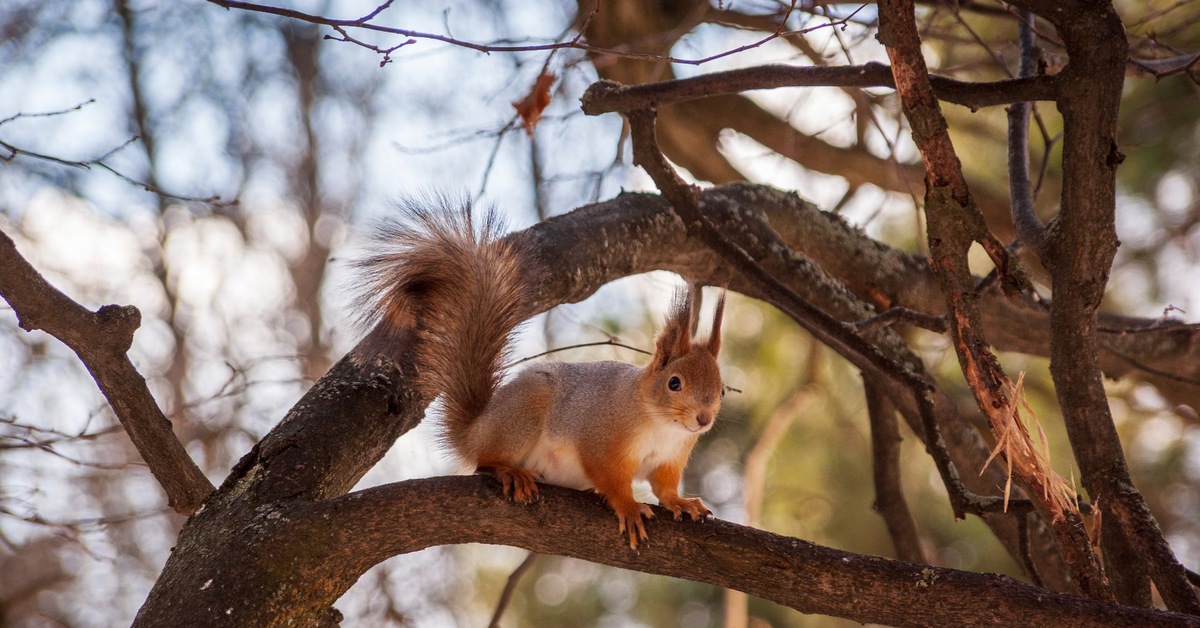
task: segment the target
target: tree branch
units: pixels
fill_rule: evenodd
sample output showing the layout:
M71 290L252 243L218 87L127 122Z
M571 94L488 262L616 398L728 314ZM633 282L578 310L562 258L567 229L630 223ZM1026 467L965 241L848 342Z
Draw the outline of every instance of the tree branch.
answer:
M863 379L870 426L873 462L872 467L875 491L874 508L884 520L899 559L916 563L928 563L921 548L919 535L906 501L900 481L900 444L902 440L897 425L894 409L884 393L869 380Z
M914 626L960 623L1036 624L1057 626L1179 624L1195 623L1195 618L1099 603L1027 585L1003 576L965 572L853 554L719 520L704 522L674 521L665 510L655 508L658 515L651 523L653 541L636 554L621 545L610 512L596 495L545 485L540 502L526 506L504 500L494 479L476 476L419 480L369 489L315 506L298 527L317 536L328 530L336 556L352 553L373 561L435 544L481 542L515 545L540 553L565 555L603 564L689 579L735 589L806 612L840 616L867 623Z
M214 489L173 433L171 425L154 400L143 378L134 367L126 354L132 344L134 332L140 324L140 312L132 306L105 305L95 312L89 311L50 285L20 254L11 238L0 231L0 267L5 269L0 275L0 294L13 308L21 328L27 331L43 330L61 341L74 351L91 374L133 443L166 494L170 507L180 514L191 515Z
M252 516L225 521L240 531L224 539L230 546L226 559L238 560L238 577L231 577L229 565L215 557L189 565L185 581L193 586L167 604L158 585L133 625L150 626L187 617L191 625L313 624L328 614L329 605L374 564L393 556L440 545L468 543L504 544L542 554L561 555L647 573L672 576L732 588L806 612L846 617L862 622L904 626L967 624L1086 626L1197 626L1195 617L1099 602L1023 584L1008 577L946 569L854 554L722 521L676 521L662 508L650 523L653 538L636 554L620 542L612 514L597 495L543 484L538 502L526 505L505 499L497 482L489 476L457 476L414 480L381 486L320 502L296 500L260 507ZM271 581L269 601L246 603L246 590ZM222 515L204 513L196 519L217 521ZM221 600L242 600L229 607Z
M614 81L600 81L593 84L582 97L582 109L590 115L611 112L622 112L720 95L763 89L828 86L868 88L873 87L896 88L890 68L882 63L871 62L860 66L802 66L768 65L704 74L696 77L630 85L622 85ZM986 83L962 81L946 77L930 76L935 93L940 99L974 109L1021 101L1053 100L1057 99L1057 79L1052 76L1039 76Z
M1028 138L1030 113L1033 106L1028 102L1013 102L1008 111L1008 171L1013 223L1018 239L1041 258L1044 245L1044 227L1036 213L1033 192L1030 179ZM1026 10L1018 10L1020 53L1020 65L1017 75L1022 78L1034 76L1037 70L1037 51L1032 22L1034 16Z
M777 407L771 414L757 436L743 463L743 505L745 516L744 522L747 527L761 528L761 515L770 460L794 421L811 403L813 397L812 390L802 381L789 398ZM723 592L724 608L724 628L746 628L749 624L749 597L743 592L728 588ZM804 381L811 382L813 356L819 355L813 340L814 350L809 352L809 366Z
M539 555L534 552L529 552L526 557L512 572L508 578L495 607L492 618L489 624L489 628L499 628L501 619L514 593L517 586L526 572L533 566Z
M587 26L568 41L530 44L482 43L460 39L440 34L381 25L372 21L383 11L391 6L391 1L384 2L366 16L349 19L338 19L287 8L236 0L207 0L213 4L228 9L236 9L274 15L331 28L339 35L327 38L354 44L383 55L382 66L390 62L391 53L418 40L436 41L484 53L505 52L535 52L574 49L605 56L692 65L700 65L759 47L782 36L781 32L772 33L752 43L704 57L685 58L650 52L643 52L633 46L623 45L609 47L593 45L584 41L583 35ZM350 29L359 29L370 32L401 36L407 39L399 44L385 48L361 40L347 34ZM843 25L848 20L831 20L817 26L799 31L802 33Z

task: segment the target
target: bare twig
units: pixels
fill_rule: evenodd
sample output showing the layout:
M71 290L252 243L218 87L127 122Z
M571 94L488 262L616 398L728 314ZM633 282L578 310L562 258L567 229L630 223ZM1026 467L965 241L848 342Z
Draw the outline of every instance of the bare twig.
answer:
M1038 586L1044 586L1031 553L1029 538L1029 514L1025 515L1021 515L1017 518L1018 526L1018 536L1019 558L1022 567L1033 583Z
M73 530L102 528L107 526L160 516L165 512L161 509L156 509L126 514L100 516L102 517L87 517L72 519L57 519L49 518L33 513L21 513L0 505L0 515L7 516L28 523L40 526Z
M21 112L16 113L0 120L0 126L20 119L27 118L52 117L62 115L81 110L83 108L94 103L96 99L92 98L65 109L29 113Z
M12 161L19 156L53 163L64 166L90 171L93 167L106 171L128 183L160 197L189 202L194 202L225 206L237 204L237 200L223 201L219 195L199 197L177 194L165 191L152 184L132 178L104 161L123 148L137 140L138 136L134 136L99 157L92 159L76 160L60 157L20 147L0 139L0 147L8 153L0 155L0 161ZM74 108L54 113L63 113L76 110L79 106Z
M884 520L899 559L917 563L928 563L921 546L920 538L904 495L900 479L900 437L894 408L881 389L869 379L864 378L864 386L871 432L875 497L874 508Z
M652 352L636 347L622 343L614 339L576 344L552 349L514 361L509 367L513 366L549 355L560 352L581 348L601 346L612 346L630 350L647 355L652 355Z
M947 332L948 328L945 315L931 315L904 307L892 307L877 315L854 323L860 331L867 331L888 326L898 322L910 324L936 333L943 334Z
M1008 167L1012 220L1018 239L1030 248L1034 253L1043 258L1044 236L1045 228L1036 213L1029 169L1028 129L1031 106L1030 102L1016 102L1008 108ZM1034 16L1027 10L1021 8L1019 12L1020 64L1017 77L1024 78L1034 76L1037 71L1037 52L1032 22Z
M70 442L81 442L95 440L119 430L118 426L108 427L95 432L88 432L86 426L78 432L72 433L19 422L9 417L1 417L0 425L6 425L13 429L23 431L25 435L0 435L0 450L11 449L21 449L51 447L55 445ZM3 442L7 440L17 441L13 444Z
M509 577L498 601L491 620L489 624L489 628L499 628L499 621L511 600L517 586L524 575L534 564L539 555L534 552L529 552L525 558L513 571Z

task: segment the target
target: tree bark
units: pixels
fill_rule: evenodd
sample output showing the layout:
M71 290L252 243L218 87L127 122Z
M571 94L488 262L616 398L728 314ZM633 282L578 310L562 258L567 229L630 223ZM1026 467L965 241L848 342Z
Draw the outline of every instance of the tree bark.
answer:
M1197 626L1200 618L1104 603L1034 587L1003 576L965 572L854 554L722 521L674 521L667 510L656 509L658 516L649 523L650 541L637 553L620 543L615 518L597 495L546 485L538 502L521 505L502 498L499 483L487 476L434 478L389 484L326 501L287 500L238 513L236 517L201 513L192 522L209 530L180 544L161 580L135 622L136 626L176 625L182 616L195 626L262 625L322 625L338 615L329 605L370 566L391 556L437 545L473 542L510 545L543 554L557 554L628 569L695 580L740 590L805 612L840 616L862 622L902 626L963 624L1085 626ZM223 548L184 565L182 555L196 552L191 543L206 540Z

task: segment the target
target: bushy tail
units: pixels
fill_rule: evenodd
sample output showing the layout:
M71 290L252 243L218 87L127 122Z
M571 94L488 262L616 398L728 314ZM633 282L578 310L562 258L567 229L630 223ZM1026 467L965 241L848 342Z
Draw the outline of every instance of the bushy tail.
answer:
M404 220L380 227L375 253L360 262L359 285L362 291L358 303L365 327L370 330L357 350L357 360L366 361L381 353L397 358L409 341L418 340L417 360L423 393L431 397L443 392L447 437L453 442L488 404L498 384L506 358L510 334L530 312L529 299L542 276L533 253L510 239L500 239L502 224L492 210L474 218L469 203L456 210L443 201L431 207L410 203L404 207Z

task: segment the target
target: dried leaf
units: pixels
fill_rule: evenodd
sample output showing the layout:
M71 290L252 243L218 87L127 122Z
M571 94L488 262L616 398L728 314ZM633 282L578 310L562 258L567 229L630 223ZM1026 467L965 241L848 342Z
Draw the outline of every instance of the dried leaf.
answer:
M523 125L528 135L532 136L535 127L545 109L551 101L551 87L556 78L554 74L543 72L538 77L529 93L520 102L514 102L513 106L523 121Z

